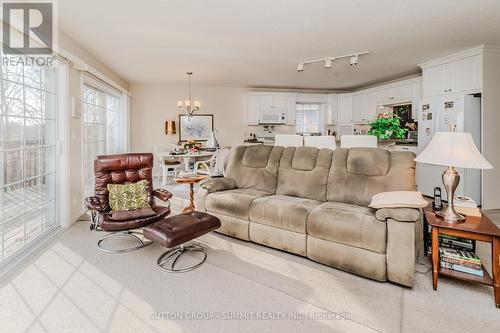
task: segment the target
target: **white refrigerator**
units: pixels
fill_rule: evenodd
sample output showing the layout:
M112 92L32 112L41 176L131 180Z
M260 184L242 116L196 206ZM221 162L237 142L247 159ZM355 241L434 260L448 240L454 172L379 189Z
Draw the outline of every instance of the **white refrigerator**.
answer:
M439 96L425 99L419 103L418 118L418 152L423 151L436 131L443 132L450 131L450 126L456 126L456 132L470 132L478 149L481 151L481 98L470 95L457 95L453 96ZM417 182L418 190L424 194L432 197L436 186L441 187L443 200L447 200L447 197L441 178L445 166L436 166L419 163L417 165ZM481 197L481 171L472 169L462 169L456 168L460 175L460 182L455 195L463 195L471 197L478 205L482 204Z

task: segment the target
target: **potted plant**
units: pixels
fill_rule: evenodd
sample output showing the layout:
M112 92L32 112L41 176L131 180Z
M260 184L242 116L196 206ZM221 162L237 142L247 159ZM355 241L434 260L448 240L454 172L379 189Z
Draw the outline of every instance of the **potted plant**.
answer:
M376 119L369 123L370 129L367 134L377 136L377 138L381 140L400 139L404 139L406 136L407 129L400 127L400 119L398 116L386 113L379 113Z

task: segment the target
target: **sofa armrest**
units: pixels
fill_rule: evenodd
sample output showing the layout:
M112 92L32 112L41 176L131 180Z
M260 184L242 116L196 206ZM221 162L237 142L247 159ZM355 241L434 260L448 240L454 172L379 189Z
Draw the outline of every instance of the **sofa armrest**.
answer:
M233 180L229 178L223 177L217 177L215 178L209 178L204 181L200 184L201 187L206 190L210 193L234 189L236 188L236 182Z
M413 208L381 208L376 211L375 215L378 220L383 221L387 221L388 219L392 219L401 222L414 222L418 221L421 217L422 213L421 209Z
M154 197L155 197L165 202L169 200L173 195L172 193L164 189L154 189L152 193Z
M92 211L102 212L105 211L106 207L101 202L99 198L94 196L95 197L87 197L85 200L85 204L87 208L88 209Z

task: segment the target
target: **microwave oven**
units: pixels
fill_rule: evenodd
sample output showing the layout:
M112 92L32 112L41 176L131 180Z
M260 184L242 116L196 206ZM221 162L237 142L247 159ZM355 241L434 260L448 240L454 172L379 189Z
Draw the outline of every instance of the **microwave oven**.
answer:
M259 124L285 124L286 122L286 113L282 112L283 113L271 112L264 112L260 114Z

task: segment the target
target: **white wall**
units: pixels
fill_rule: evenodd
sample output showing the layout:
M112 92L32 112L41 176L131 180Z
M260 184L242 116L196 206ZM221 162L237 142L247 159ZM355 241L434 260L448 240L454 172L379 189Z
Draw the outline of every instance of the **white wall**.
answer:
M165 135L165 120L175 120L178 131L178 114L177 101L185 98L187 94L186 85L136 84L130 84L130 91L132 95L131 104L131 140L132 150L138 152L152 152L154 147L178 142L178 134L170 136ZM246 89L229 87L198 87L192 86L192 100L199 100L202 104L199 114L214 114L214 128L218 130L218 137L220 145L229 145L233 146L242 144L247 132L245 100Z
M132 83L129 88L132 95L131 106L131 131L132 135L131 142L132 150L138 152L145 151L152 152L155 146L162 147L162 145L178 143L179 138L178 134L171 136L165 135L164 125L166 120L175 120L178 129L178 117L180 113L177 107L177 101L184 99L187 95L187 85L169 85L149 83ZM221 145L237 146L243 144L243 140L247 138L249 134L262 130L262 126L247 126L246 101L246 92L251 91L258 91L263 89L254 89L233 87L192 86L192 99L202 102L201 114L214 114L214 128L218 130L218 138ZM295 132L295 126L278 125L276 128L277 132L290 134ZM293 90L274 90L290 92ZM271 89L265 89L262 91L274 91Z

